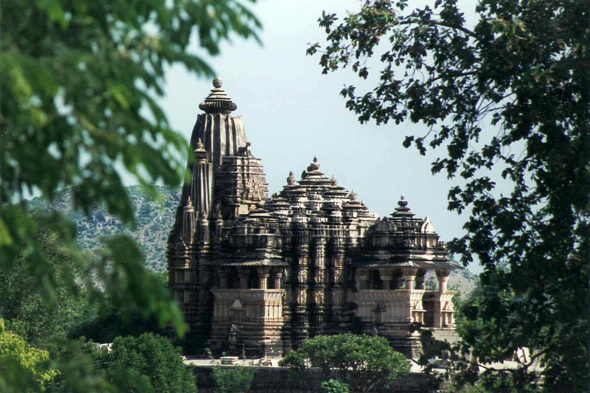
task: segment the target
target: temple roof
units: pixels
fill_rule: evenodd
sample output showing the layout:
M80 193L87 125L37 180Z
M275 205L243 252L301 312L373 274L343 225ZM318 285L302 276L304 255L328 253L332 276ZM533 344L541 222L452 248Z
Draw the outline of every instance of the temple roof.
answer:
M214 262L222 266L249 266L253 267L258 266L281 266L285 267L289 264L283 260L278 258L274 258L270 259L266 258L264 259L257 259L241 260L237 259L235 260L221 259Z
M452 262L445 258L441 258L437 260L417 259L394 262L386 260L380 261L368 261L364 262L362 261L354 263L357 267L366 268L393 267L413 267L425 269L464 269L462 266Z

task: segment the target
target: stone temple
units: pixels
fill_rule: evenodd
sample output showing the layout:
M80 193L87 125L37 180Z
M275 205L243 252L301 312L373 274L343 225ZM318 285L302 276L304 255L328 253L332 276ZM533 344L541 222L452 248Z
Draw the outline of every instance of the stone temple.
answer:
M195 156L187 164L192 178L184 186L167 250L170 286L180 304L191 330L188 339L198 346L231 352L271 356L286 353L305 339L317 335L350 332L376 334L386 337L396 349L414 357L419 349L418 338L408 330L410 325L418 323L438 334L452 334L454 327L452 297L455 292L447 289L447 279L452 269L460 268L449 260L445 247L428 218L417 218L402 195L390 217L379 218L352 192L324 174L316 157L298 178L291 172L282 191L269 197L261 159L253 157L241 117L231 115L237 108L222 88L222 80L215 79L211 93L199 107L205 112L198 115L190 143ZM425 277L428 271L436 272L438 290L426 290Z

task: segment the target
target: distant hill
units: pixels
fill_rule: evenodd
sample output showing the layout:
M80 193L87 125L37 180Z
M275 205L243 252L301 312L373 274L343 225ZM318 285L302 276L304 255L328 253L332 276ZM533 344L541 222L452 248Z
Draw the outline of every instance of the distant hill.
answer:
M130 186L126 188L136 212L137 227L134 231L123 226L120 219L107 213L105 204L97 207L91 217L86 217L81 213L72 211L71 196L69 192L64 192L50 204L37 197L30 202L33 208L42 209L51 209L59 211L67 215L76 224L78 232L78 240L82 247L88 250L93 250L99 246L101 237L113 235L119 233L126 233L138 241L144 253L147 267L155 271L160 272L166 270L166 245L168 234L174 222L175 213L180 199L180 189L172 189L164 187L157 187L161 197L156 200L149 199L140 186Z
M89 250L93 250L99 246L101 237L113 235L119 233L126 233L138 241L144 252L147 266L154 271L160 272L166 270L166 245L168 234L174 222L175 213L180 199L180 189L172 189L165 187L157 187L161 197L156 200L149 199L140 186L128 186L127 190L136 212L137 228L133 231L124 227L119 219L107 213L104 204L97 207L91 217L86 218L82 213L73 211L69 192L64 192L50 204L38 197L30 201L32 207L41 210L53 209L62 212L71 218L78 228L78 239L82 247ZM477 277L468 270L456 271L449 277L448 286L451 289L459 288L464 298L473 291ZM433 273L429 273L426 280L432 285L436 283L436 278Z

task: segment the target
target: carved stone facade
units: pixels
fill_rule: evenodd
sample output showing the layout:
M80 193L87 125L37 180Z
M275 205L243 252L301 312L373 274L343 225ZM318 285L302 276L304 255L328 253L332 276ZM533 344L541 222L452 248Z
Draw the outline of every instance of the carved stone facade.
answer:
M304 339L320 334L335 334L349 331L383 335L396 347L409 355L415 355L418 339L409 333L409 324L418 323L435 330L454 329L452 298L455 292L447 290L446 282L451 270L459 267L449 261L445 248L429 219L416 219L403 195L391 217L379 218L367 208L354 191L350 192L320 171L320 164L315 157L298 181L291 171L282 191L269 197L261 160L252 155L241 118L230 115L237 107L223 91L221 80L216 79L211 94L199 107L206 112L199 115L190 141L195 156L189 165L192 180L184 185L175 223L169 237L168 258L170 284L191 328L190 339L216 349L240 352L245 351L276 355L289 351ZM428 270L435 271L439 282L439 290L425 290L424 277Z

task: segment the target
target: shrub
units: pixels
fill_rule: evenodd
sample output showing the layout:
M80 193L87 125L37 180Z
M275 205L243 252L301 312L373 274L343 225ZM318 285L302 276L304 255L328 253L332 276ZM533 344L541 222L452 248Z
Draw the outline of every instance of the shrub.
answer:
M250 388L255 375L255 370L252 368L241 366L219 366L213 357L211 351L207 350L210 357L212 359L212 363L216 365L213 369L213 374L220 393L246 393Z
M189 369L184 365L180 349L174 346L167 338L150 333L146 333L138 337L119 337L113 341L112 351L102 356L103 366L111 376L120 375L119 370L133 370L147 378L154 391L160 393L197 393L196 379ZM119 385L122 381L112 381Z
M304 341L298 349L290 353L278 364L296 370L314 369L318 371L324 379L328 380L334 371L339 375L339 379L347 383L354 393L369 392L380 386L386 386L397 378L410 372L410 363L404 356L393 349L385 338L362 335L349 334L335 335L336 336L319 336Z
M323 390L327 393L349 393L350 389L347 384L337 380L331 379L329 381L325 381L321 383L321 386Z

